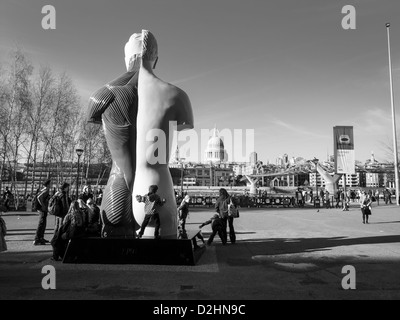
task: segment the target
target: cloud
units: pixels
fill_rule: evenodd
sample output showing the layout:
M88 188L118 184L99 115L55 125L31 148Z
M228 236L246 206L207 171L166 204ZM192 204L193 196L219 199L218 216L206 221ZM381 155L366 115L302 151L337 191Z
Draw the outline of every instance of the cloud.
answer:
M390 110L385 110L378 108L372 108L374 109L369 109L362 113L361 114L360 118L355 121L355 125L356 125L363 135L371 135L378 136L376 135L382 136L390 134L392 127L392 119Z
M241 60L242 61L236 61L233 63L228 64L219 68L215 68L210 70L177 80L171 81L171 84L175 85L187 82L201 78L207 76L211 74L225 70L232 70L232 68L238 68L238 65L259 60L264 58L267 55L262 55L264 56L250 58Z
M269 122L269 123L279 127L283 128L288 131L301 135L316 138L321 138L325 139L330 137L328 135L324 135L313 132L299 126L294 125L275 118L267 122Z

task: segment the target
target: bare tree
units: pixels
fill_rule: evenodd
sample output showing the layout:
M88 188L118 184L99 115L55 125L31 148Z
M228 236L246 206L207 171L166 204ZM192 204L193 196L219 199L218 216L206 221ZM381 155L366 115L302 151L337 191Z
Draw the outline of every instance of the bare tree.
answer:
M44 142L42 158L43 163L47 162L47 166L51 167L54 159L56 166L63 166L63 161L70 159L69 146L70 142L74 140L74 128L76 124L79 105L79 99L75 88L70 78L63 72L58 78L53 93L52 106L48 113L49 118L43 132L44 134ZM57 177L57 183L60 183L60 176L58 172Z
M390 163L394 163L394 148L393 143L391 138L387 138L386 141L381 141L381 147L382 149L385 153L385 158L386 162ZM398 158L400 155L400 153L398 149ZM399 138L396 139L399 140Z
M39 141L42 132L44 120L53 102L54 84L54 79L50 67L46 66L40 68L37 78L33 80L32 93L33 100L32 107L28 115L28 122L27 145L26 149L27 155L27 162L26 164L28 173L32 162L31 189L31 194L34 194L34 186L37 156L38 152ZM25 177L25 188L24 193L26 197L29 176L27 174Z
M29 109L32 105L30 89L30 78L32 74L33 67L21 49L18 48L11 52L11 61L6 76L6 80L1 95L1 99L2 113L4 116L1 133L2 137L4 150L1 168L3 171L7 155L9 156L12 173L12 187L16 196L16 207L17 209L19 200L18 191L15 187L15 181L17 181L17 167L20 156L20 149L22 145L24 136L26 132Z

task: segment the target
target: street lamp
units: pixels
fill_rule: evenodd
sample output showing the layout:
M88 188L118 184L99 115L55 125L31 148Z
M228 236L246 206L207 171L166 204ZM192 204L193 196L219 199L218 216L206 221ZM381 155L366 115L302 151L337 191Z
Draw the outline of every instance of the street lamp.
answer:
M77 172L76 189L76 199L78 199L79 193L78 184L79 186L79 174L80 170L79 166L80 162L80 157L81 157L83 153L83 149L82 149L79 147L77 147L76 150L77 155L78 155Z
M315 164L315 169L316 169L315 173L316 189L316 197L315 195L314 200L315 198L314 203L315 204L315 200L319 200L318 187L318 181L317 177L318 173L317 167L319 160L320 159L315 158L311 161Z
M393 147L394 155L394 165L395 177L396 199L396 204L399 205L399 192L400 192L399 188L398 165L398 153L397 148L396 125L395 119L394 98L393 88L392 67L391 59L390 38L390 23L386 23L387 33L388 49L389 71L390 83L391 105L392 116L393 138L393 143L394 149Z

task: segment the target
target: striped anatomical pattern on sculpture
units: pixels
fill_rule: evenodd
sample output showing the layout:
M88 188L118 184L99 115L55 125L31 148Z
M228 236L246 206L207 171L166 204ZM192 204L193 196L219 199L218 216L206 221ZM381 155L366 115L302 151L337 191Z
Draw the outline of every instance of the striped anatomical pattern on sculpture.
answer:
M137 225L133 216L132 207L132 193L135 172L136 156L136 124L138 97L137 94L137 84L138 76L137 72L128 72L107 84L94 93L90 99L89 104L89 121L100 123L102 122L107 143L110 150L113 161L109 179L106 187L104 191L101 209L101 213L103 225L102 236L134 236Z

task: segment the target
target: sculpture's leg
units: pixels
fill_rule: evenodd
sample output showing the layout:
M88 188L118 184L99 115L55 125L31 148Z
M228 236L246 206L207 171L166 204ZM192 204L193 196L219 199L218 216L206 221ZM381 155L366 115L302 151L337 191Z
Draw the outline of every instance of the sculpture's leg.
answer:
M135 237L135 230L139 228L134 218L132 210L132 195L126 184L123 173L113 173L110 177L104 192L101 208L101 216L103 224L102 231L102 237Z

